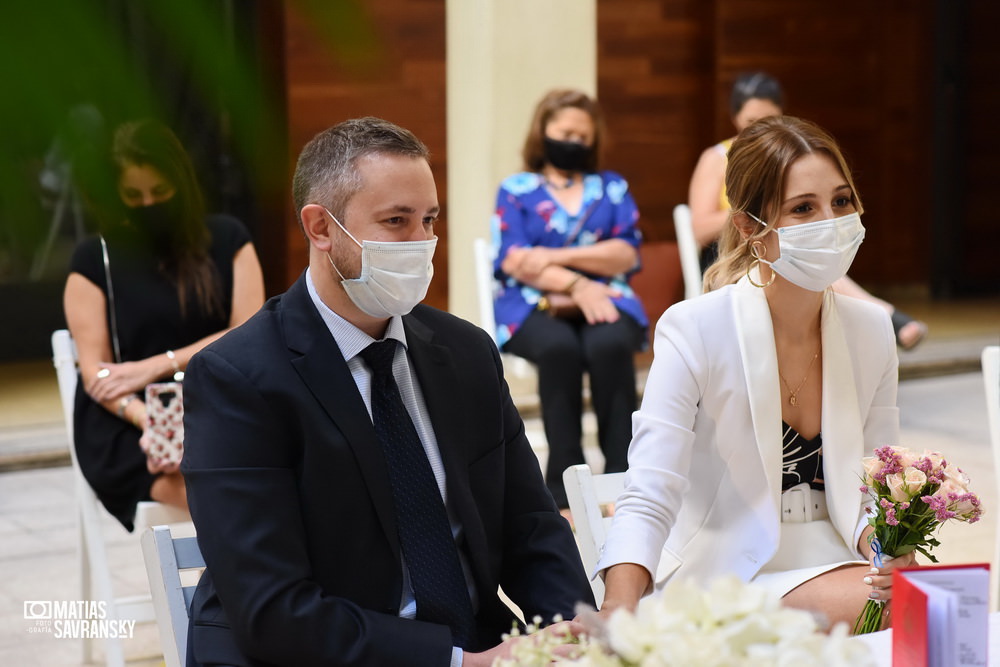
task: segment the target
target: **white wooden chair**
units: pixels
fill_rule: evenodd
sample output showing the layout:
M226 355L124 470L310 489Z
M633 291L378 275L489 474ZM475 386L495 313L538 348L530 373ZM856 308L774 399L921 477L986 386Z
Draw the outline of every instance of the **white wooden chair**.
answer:
M982 353L982 368L986 401L988 423L997 480L1000 485L1000 346L986 346ZM996 612L1000 603L1000 517L998 517L997 535L993 562L991 567L993 582L991 593L992 602L991 609Z
M196 586L196 581L186 586L182 581L182 573L197 570L198 577L206 566L195 536L174 537L169 526L154 526L144 532L141 538L142 549L160 636L166 667L183 667L186 663L186 653L190 606Z
M473 241L474 258L476 271L477 294L480 313L480 327L487 331L496 344L496 328L493 304L493 250L488 240L478 238ZM534 367L529 361L515 355L505 353L501 353L505 370L514 377L525 379L533 379L536 374Z
M594 574L612 519L610 516L604 516L603 508L614 502L624 489L625 473L593 474L588 464L579 464L567 468L562 475L572 516L579 548L585 571L589 577ZM604 581L599 577L591 581L596 603L600 606L604 596Z
M155 616L150 596L145 594L122 597L115 597L102 522L104 511L99 501L80 470L73 440L73 415L78 374L75 344L67 330L57 330L51 335L53 361L56 371L75 480L76 510L78 526L78 546L82 600L101 600L106 603L107 619L134 619L138 623L154 622ZM190 517L186 512L154 502L143 502L138 505L135 521L136 530L154 523L173 523L190 521ZM105 641L105 659L108 666L120 666L126 664L121 639L110 638ZM83 638L83 661L90 664L93 660L93 638Z
M688 204L679 204L673 208L673 218L683 277L685 299L690 299L702 294L702 275L700 263L699 250L693 231L691 212Z

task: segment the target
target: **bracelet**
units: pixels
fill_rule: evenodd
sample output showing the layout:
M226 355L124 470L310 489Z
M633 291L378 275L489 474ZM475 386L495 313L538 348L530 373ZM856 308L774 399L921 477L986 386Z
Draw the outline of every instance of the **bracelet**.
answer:
M570 294L575 284L582 278L582 274L578 273L575 273L574 276L568 284L564 287L562 291L567 294Z
M131 402L137 398L135 395L130 395L121 398L118 403L117 412L117 416L121 419L125 419L127 407Z
M173 366L174 372L173 377L175 381L183 381L184 373L181 369L179 364L176 359L176 356L173 350L168 350L164 353L168 358Z

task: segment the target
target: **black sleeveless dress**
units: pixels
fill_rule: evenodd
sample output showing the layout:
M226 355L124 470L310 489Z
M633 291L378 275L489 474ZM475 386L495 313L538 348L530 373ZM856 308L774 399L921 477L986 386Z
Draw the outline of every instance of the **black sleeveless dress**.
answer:
M158 261L146 244L126 228L106 235L113 292L122 361L139 360L183 347L227 327L232 309L233 263L236 252L252 239L241 222L229 216L211 216L206 220L211 236L209 254L218 274L223 312L210 315L203 313L193 297L188 299L187 317L182 317L175 285L158 270ZM74 414L74 437L77 456L84 476L108 511L132 532L137 502L148 500L154 476L146 470L146 456L139 447L140 430L95 403L84 391L82 382L78 382ZM99 238L93 237L79 243L71 260L70 271L78 273L96 285L107 295L105 270Z

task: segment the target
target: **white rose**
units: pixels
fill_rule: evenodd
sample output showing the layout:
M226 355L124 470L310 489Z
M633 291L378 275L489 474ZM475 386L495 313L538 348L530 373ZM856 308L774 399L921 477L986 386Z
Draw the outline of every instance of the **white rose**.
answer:
M895 454L899 456L899 463L904 468L912 466L920 457L909 449L904 447L893 446L891 448Z
M886 476L885 482L890 492L890 496L894 502L904 502L910 499L905 487L902 474L898 473L893 473Z
M865 481L866 484L871 485L874 481L874 477L883 467L882 461L876 457L864 457L862 460L862 464L864 469Z
M944 458L939 452L929 451L925 450L923 457L929 460L933 468L939 468L944 462Z
M969 483L970 481L967 475L954 465L948 465L944 470L944 477L946 482L952 482L954 485L962 488L963 492L967 492Z
M903 475L904 487L907 493L908 499L912 498L917 495L927 482L927 477L925 473L915 467L911 467L904 470Z

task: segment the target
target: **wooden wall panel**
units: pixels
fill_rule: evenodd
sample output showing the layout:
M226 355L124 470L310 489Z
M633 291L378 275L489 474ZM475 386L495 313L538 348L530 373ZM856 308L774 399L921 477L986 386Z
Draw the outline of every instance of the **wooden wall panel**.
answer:
M689 176L702 148L711 141L711 130L704 122L711 112L711 101L707 95L712 77L711 48L711 4L697 0L598 0L598 95L605 113L609 139L604 165L626 176L641 213L641 227L648 242L674 240L672 210L675 205L686 201Z
M965 186L965 194L960 202L946 202L948 211L960 211L964 223L956 245L959 257L955 282L960 291L972 293L986 292L995 294L1000 292L1000 215L997 196L997 167L999 142L996 138L997 113L1000 108L1000 87L997 82L1000 65L1000 40L996 35L996 26L1000 20L1000 5L994 2L965 2L962 86L961 109L959 120L962 136L962 153L965 157L959 177Z
M926 101L930 89L932 57L930 26L933 12L928 0L878 2L843 0L833 9L829 3L805 3L798 0L713 0L598 0L599 96L607 114L611 141L607 165L628 177L643 217L643 230L649 240L673 239L670 209L686 199L689 178L702 149L734 133L727 106L731 84L741 72L763 69L777 76L787 89L787 112L814 120L834 134L848 156L866 206L867 239L851 273L868 285L925 282L930 239L930 207L912 192L927 192L930 186L929 158L931 115Z
M930 191L930 108L927 104L932 76L931 9L929 2L842 0L833 10L828 3L805 3L794 0L759 0L751 4L734 0L717 0L716 91L724 100L735 77L747 70L762 69L775 75L786 89L786 112L815 121L834 135L848 159L865 206L866 240L850 271L855 280L873 286L925 281L929 254L931 207L912 193ZM731 132L726 110L715 112L717 129Z
M357 14L341 15L325 6L332 13L309 11L304 3L285 3L285 71L289 129L289 173L293 172L295 160L304 144L317 133L345 119L368 115L383 117L412 131L429 147L443 215L436 229L439 241L435 256L435 277L425 302L446 309L448 276L445 85L445 0L370 0L364 3L349 3L357 8ZM292 282L306 265L306 242L293 217L286 225L289 260L287 279ZM322 1L312 6L324 8Z
M931 176L934 119L930 97L936 60L934 38L935 0L842 0L836 4L786 0L598 0L598 94L606 113L609 136L605 167L621 172L629 181L642 215L641 226L649 242L673 241L672 207L686 200L689 177L702 149L733 133L727 108L729 89L738 73L759 68L772 72L786 85L788 112L814 120L832 132L845 150L866 206L867 239L852 269L852 276L873 289L897 285L928 285L933 233L931 221L935 184ZM340 31L351 48L345 48L297 2L282 4L290 165L309 136L342 119L363 114L382 115L411 129L431 147L440 200L446 213L445 130L445 0L352 0L366 23L361 30ZM956 205L956 269L971 282L997 280L995 249L999 244L991 177L995 151L990 151L998 89L986 84L1000 67L999 43L988 32L998 16L995 3L968 3L965 15L969 37L959 79L965 81L959 117L965 126L960 203ZM441 307L447 303L447 221L444 215L430 302ZM288 280L293 280L304 264L305 244L291 216L286 223Z

